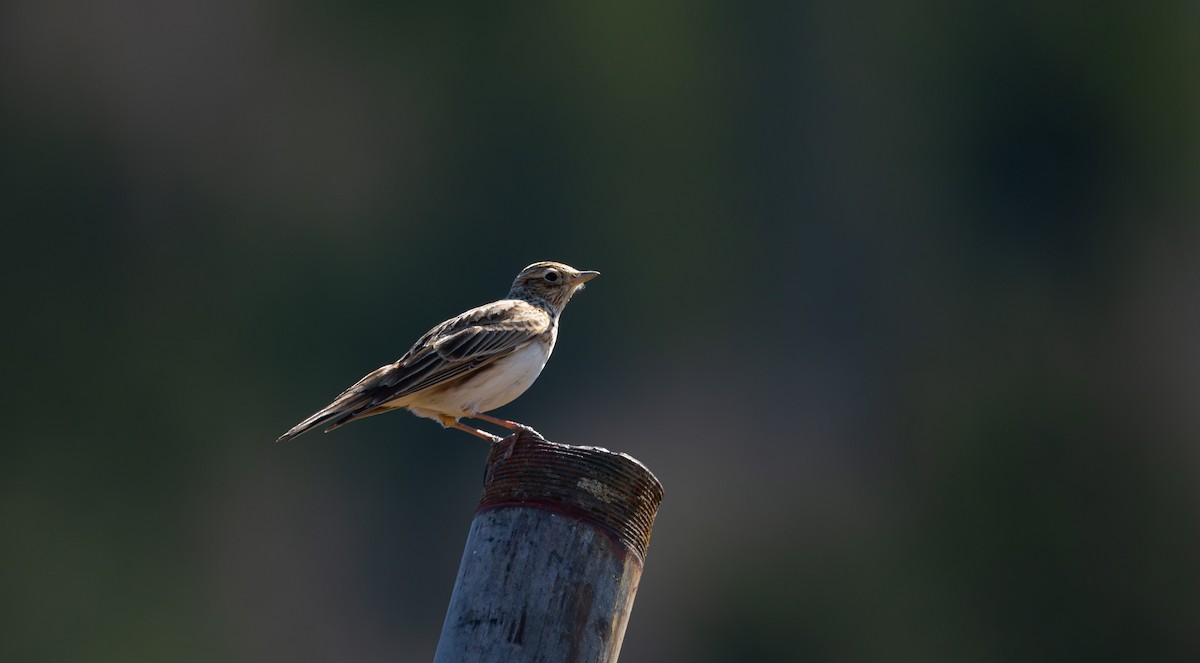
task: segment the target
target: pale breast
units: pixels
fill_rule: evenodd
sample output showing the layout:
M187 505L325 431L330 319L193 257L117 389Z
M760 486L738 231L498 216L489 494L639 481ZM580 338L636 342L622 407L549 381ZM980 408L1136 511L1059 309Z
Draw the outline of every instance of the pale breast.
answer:
M415 401L410 405L458 416L470 416L476 413L489 411L505 405L518 397L530 387L541 373L553 349L553 337L548 339L531 341L511 354L484 367L466 377Z

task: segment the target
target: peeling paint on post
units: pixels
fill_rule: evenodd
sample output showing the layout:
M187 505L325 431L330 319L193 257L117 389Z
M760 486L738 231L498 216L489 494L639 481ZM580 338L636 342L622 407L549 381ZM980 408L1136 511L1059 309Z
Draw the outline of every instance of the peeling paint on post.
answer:
M663 487L647 469L632 457L599 448L561 445L521 432L495 445L489 455L483 493L471 527L435 657L435 663L585 663L616 662L637 589L655 515L663 497Z

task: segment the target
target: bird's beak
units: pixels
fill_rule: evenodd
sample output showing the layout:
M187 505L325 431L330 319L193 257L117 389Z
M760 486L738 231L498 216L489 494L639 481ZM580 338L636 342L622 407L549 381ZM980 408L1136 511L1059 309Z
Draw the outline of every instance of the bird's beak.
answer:
M587 282L600 275L599 271L581 271L575 280L577 284L581 285Z

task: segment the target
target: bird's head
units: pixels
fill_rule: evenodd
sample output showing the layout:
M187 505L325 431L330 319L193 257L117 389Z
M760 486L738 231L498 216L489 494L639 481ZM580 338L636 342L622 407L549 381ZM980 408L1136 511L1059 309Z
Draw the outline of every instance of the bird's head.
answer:
M509 297L515 299L535 299L544 301L552 307L556 312L560 312L575 292L583 288L583 284L600 274L595 271L581 271L562 263L550 261L541 261L528 266L514 280Z

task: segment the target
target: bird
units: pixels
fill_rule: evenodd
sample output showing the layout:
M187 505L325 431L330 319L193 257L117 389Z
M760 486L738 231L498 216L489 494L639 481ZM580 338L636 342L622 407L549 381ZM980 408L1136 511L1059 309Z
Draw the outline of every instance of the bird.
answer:
M485 414L514 400L527 390L540 375L556 344L561 313L574 294L583 289L584 284L600 274L596 271L581 271L560 262L538 261L524 268L516 277L506 298L468 310L437 325L420 337L401 358L366 375L327 405L280 436L277 441L284 442L323 425L327 433L348 423L403 407L417 416L436 420L445 428L456 428L494 444L504 438L461 422L464 417L489 422L512 431L526 431L542 437L529 426Z

